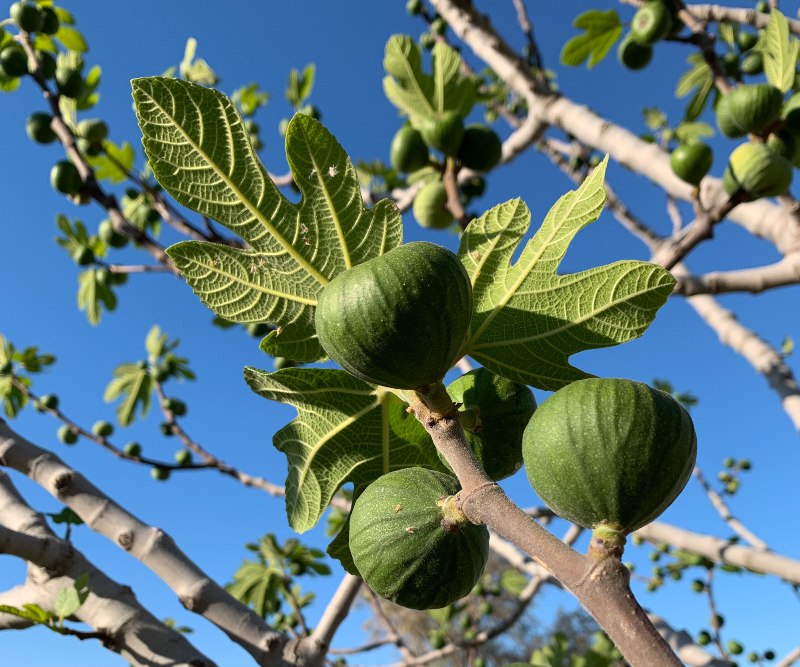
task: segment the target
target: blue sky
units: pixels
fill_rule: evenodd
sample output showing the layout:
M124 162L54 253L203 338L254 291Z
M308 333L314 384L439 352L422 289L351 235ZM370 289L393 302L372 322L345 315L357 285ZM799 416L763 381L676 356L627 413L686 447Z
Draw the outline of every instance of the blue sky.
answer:
M164 275L137 275L120 293L120 308L93 329L75 306L76 266L54 242L56 213L83 220L93 230L104 216L96 207L76 208L48 187L49 166L62 157L58 146L32 145L23 131L27 115L46 106L27 80L17 92L0 96L4 148L0 171L4 247L0 296L0 331L20 346L33 345L58 354L58 365L36 381L36 390L61 394L63 410L83 425L114 416L114 408L101 399L116 364L144 357L144 338L153 323L183 342L179 351L190 359L199 381L169 388L191 406L186 429L218 456L244 469L282 483L286 464L271 444L271 434L292 417L292 410L265 402L246 389L241 370L244 365L271 367L253 337L208 326L211 316L182 282ZM277 173L287 170L277 123L292 112L282 96L288 71L314 61L318 71L312 101L322 109L324 122L354 159L387 159L390 139L402 121L382 93L382 51L393 33L420 34L423 25L404 14L403 2L377 3L362 0L205 4L148 0L110 5L94 1L69 4L90 44L89 63L103 66L101 101L94 114L109 120L112 140L130 140L139 151L139 135L131 105L129 79L158 74L181 60L187 37L198 39L198 53L219 72L223 92L257 80L273 97L257 118L263 129L265 164ZM578 355L573 362L591 373L648 381L661 377L701 398L693 414L699 439L698 463L712 479L726 456L752 458L754 466L732 504L734 512L777 551L800 558L797 539L784 517L797 504L795 474L800 464L796 436L775 395L745 361L723 346L679 297L668 302L644 337L621 347ZM55 451L140 518L164 528L213 578L226 582L245 555L243 544L267 532L289 537L282 502L212 473L176 475L167 485L151 481L148 470L118 461L87 442L68 450L55 440L56 423L30 410L13 425L28 438ZM644 132L640 108L659 104L676 123L682 111L671 92L684 66L687 48L671 44L659 48L649 71L634 73L623 70L612 57L592 71L560 67L557 57L575 15L594 4L580 0L560 9L552 3L528 3L544 56L566 94L636 132ZM797 639L784 629L797 614L797 597L772 577L719 576L718 603L727 618L728 637L740 639L751 650L789 651ZM221 665L240 664L242 653L206 622L185 612L162 582L101 537L84 528L75 534L75 543L109 575L133 586L142 602L160 617L171 616L196 629L193 640ZM571 184L539 155L527 154L512 165L497 170L480 205L486 208L518 195L528 203L535 223ZM0 650L9 664L48 664L56 658L63 667L124 664L96 646L33 630L0 635ZM786 334L800 339L795 287L766 294L725 296L721 301L770 343L779 344ZM646 258L644 251L607 213L577 237L561 269L571 271L621 259ZM713 244L694 253L690 265L696 271L757 266L776 259L775 250L731 225L722 225ZM690 632L707 626L708 609L683 581L651 595L636 587L643 603ZM633 210L663 233L670 229L661 191L612 164L608 178ZM662 519L724 538L729 533L693 482ZM149 454L170 458L177 444L156 435L158 419L154 414L147 422L120 431L118 441L140 440ZM524 43L510 3L483 3L483 11L496 11L498 27L518 48ZM58 511L58 503L25 479L12 475L24 495L38 510ZM408 215L405 240L426 239L456 248L455 235L422 231ZM0 555L0 586L6 588L22 581L22 563ZM504 485L522 506L538 502L522 474ZM570 597L548 589L540 605L543 617L559 606L574 607ZM323 599L338 581L338 575L320 583L303 582ZM357 621L334 642L338 647L358 642ZM626 555L648 573L651 565L644 550L630 549ZM318 528L303 538L324 548L326 537ZM719 156L734 145L715 138ZM711 173L721 175L723 160L718 157ZM633 10L623 7L618 10L627 21Z

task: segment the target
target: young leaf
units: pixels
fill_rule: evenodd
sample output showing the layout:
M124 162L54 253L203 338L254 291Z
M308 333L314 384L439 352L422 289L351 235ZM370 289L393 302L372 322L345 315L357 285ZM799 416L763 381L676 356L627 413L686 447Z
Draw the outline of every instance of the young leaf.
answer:
M509 261L530 223L530 210L518 199L496 207L470 224L463 236L459 254L473 283L474 312L469 337L463 350L489 369L512 380L544 389L554 390L588 375L568 363L569 356L579 351L619 344L642 334L672 291L675 281L669 272L656 265L638 261L624 261L572 274L558 275L557 269L573 237L581 228L597 219L605 202L604 177L607 159L587 177L580 187L559 199L513 265Z
M694 90L694 94L685 112L685 120L692 121L701 114L714 87L713 74L708 64L700 53L693 53L686 59L691 68L681 76L677 84L675 93L676 97L685 97Z
M121 397L123 399L117 407L117 416L119 424L123 426L129 426L135 418L138 408L142 417L146 416L149 409L151 396L153 389L153 384L151 376L146 368L140 368L137 364L124 363L116 367L113 372L114 378L108 385L104 394L104 400L109 403Z
M389 100L404 114L410 116L413 124L416 119L449 110L457 111L463 118L470 112L475 100L477 87L474 80L464 76L461 72L461 59L458 53L443 42L437 42L432 51L432 76L423 72L420 48L410 36L396 35L391 37L386 46L384 60L384 68L388 75L383 79L384 91Z
M787 18L779 11L774 8L770 14L769 22L759 43L762 50L765 74L768 82L785 92L789 91L793 86L800 42L790 37Z
M57 594L54 604L54 610L59 620L59 624L63 624L64 619L69 617L76 613L87 599L89 591L87 585L89 580L83 579L76 579L73 586L61 589Z
M282 576L282 572L274 567L265 564L246 560L234 575L234 582L225 587L231 595L245 604L252 607L259 616L266 618L269 612L268 603L278 597L279 580Z
M289 470L286 486L286 507L290 525L296 532L305 532L316 524L339 487L349 481L359 488L391 470L411 466L422 466L442 470L441 465L427 433L415 418L406 412L406 404L387 390L366 383L341 370L294 368L271 373L247 367L244 372L246 381L252 390L265 398L295 406L299 412L297 418L273 435L273 445L287 455Z
M86 312L87 318L92 325L97 325L100 320L103 306L107 311L113 311L116 307L117 299L113 292L106 282L99 278L99 269L92 268L78 275L79 286L77 297L78 307Z
M88 51L88 46L85 39L81 33L74 28L61 24L54 37L61 42L66 49L78 52L84 52Z
M584 34L574 36L564 44L560 58L562 64L570 66L578 66L588 59L587 67L590 69L605 58L613 45L622 34L623 26L616 11L589 10L578 16L573 22L573 26L584 31Z
M128 142L124 142L120 147L109 140L105 140L103 144L104 152L100 155L85 158L95 170L95 177L99 180L108 180L113 183L120 183L127 180L133 168L135 156L133 148Z
M34 604L24 604L22 609L8 605L0 604L0 613L7 613L30 621L36 623L46 624L53 616L38 605Z
M253 150L246 128L233 103L219 92L174 79L156 77L133 80L133 93L147 157L160 184L181 203L220 222L250 245L246 250L204 242L188 241L171 246L168 253L196 293L217 315L239 323L270 323L282 327L271 336L270 353L308 362L325 356L315 337L313 322L318 291L338 273L401 244L401 218L394 204L385 199L368 211L362 201L356 172L343 149L320 123L299 113L290 122L286 137L286 151L292 173L303 199L294 205L279 192ZM284 348L278 332L286 332L286 340L303 341Z

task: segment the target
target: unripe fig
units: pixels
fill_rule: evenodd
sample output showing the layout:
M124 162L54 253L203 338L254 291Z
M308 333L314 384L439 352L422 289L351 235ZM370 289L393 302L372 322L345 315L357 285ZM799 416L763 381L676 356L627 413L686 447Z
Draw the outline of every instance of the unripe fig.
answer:
M559 515L583 527L608 530L623 536L653 520L671 504L686 485L694 465L697 450L695 433L691 419L685 409L668 394L640 383L622 379L592 378L576 381L557 391L537 408L524 434L523 453L528 478L541 499Z
M444 184L438 180L429 181L416 195L413 204L414 217L422 227L433 229L447 229L453 222L453 215L447 207L448 196Z
M82 95L85 89L85 82L80 70L68 68L58 68L56 71L56 86L60 94L66 97L76 99Z
M419 130L426 145L441 151L447 156L455 156L460 145L464 132L463 118L457 111L444 111L444 112L424 117L420 122Z
M723 70L727 77L736 78L739 74L740 68L740 62L738 54L732 51L730 51L720 56L719 59Z
M101 222L98 228L98 235L102 241L111 247L118 248L126 246L128 241L126 236L117 232L110 220L106 219Z
M397 172L410 173L429 165L428 148L419 131L410 126L404 126L395 134L390 147L390 163Z
M783 99L783 95L781 91L770 83L741 85L721 97L717 106L716 114L718 126L722 133L729 137L739 137L749 133L758 133L780 116Z
M745 56L741 63L741 70L744 74L751 75L757 75L763 72L763 58L760 52L751 52Z
M434 35L427 31L421 33L419 38L419 42L422 47L427 50L431 50L436 43L436 39Z
M177 416L181 416L185 415L187 411L187 407L185 403L179 399L173 398L167 398L164 402L164 408L172 413Z
M131 442L126 444L123 451L129 456L134 457L140 457L142 450L141 445L137 442Z
M57 137L51 126L52 116L44 112L35 112L28 117L26 124L26 132L31 139L37 143L46 144L52 143Z
M78 137L76 140L76 146L81 154L90 157L98 156L102 152L102 148L100 144L88 140L82 137Z
M792 179L792 164L764 144L748 142L736 148L731 154L723 178L723 186L730 196L742 190L747 200L780 195L787 191Z
M380 385L404 389L412 389L440 381L455 361L468 331L472 313L472 293L470 281L458 257L444 248L427 242L412 242L398 247L339 274L320 292L315 319L319 341L326 353L356 377Z
M462 409L478 419L477 428L465 430L466 440L489 477L495 481L503 479L515 473L522 465L522 435L536 407L536 400L528 387L511 381L484 368L479 368L462 375L447 386L448 393L454 402L463 404ZM444 464L449 466L440 454Z
M9 13L13 21L23 30L27 32L36 32L41 28L43 17L38 8L35 4L27 2L15 2L10 7Z
M798 139L797 135L787 128L783 128L770 134L767 139L766 143L769 148L789 161L794 162L798 149Z
M422 0L408 0L406 4L406 10L409 15L417 15L421 13L422 9Z
M159 481L165 481L169 479L171 471L167 468L159 466L155 466L151 468L151 476L154 480Z
M83 181L77 168L71 162L64 160L55 164L51 170L50 177L51 186L57 191L69 195L76 195L81 189L83 185Z
M800 93L795 93L784 103L781 115L786 127L796 132L800 132Z
M713 162L713 154L711 149L708 145L700 143L684 144L677 147L670 156L670 164L673 171L679 178L697 187L708 172Z
M39 65L39 69L42 76L47 80L53 79L57 68L57 64L53 55L45 51L36 52Z
M758 41L758 36L757 34L740 30L737 36L737 43L741 51L744 52L748 51L754 47Z
M57 432L57 436L62 443L67 445L71 445L76 443L78 439L78 434L69 426L65 424L60 427Z
M59 404L59 400L57 396L53 394L45 394L40 397L37 403L37 408L43 410L56 410Z
M634 70L638 70L642 69L648 65L652 58L653 50L651 46L638 44L629 33L620 43L618 47L617 54L619 62L629 69Z
M174 459L178 465L184 467L190 465L192 459L191 452L185 449L180 449L175 452Z
M488 557L488 532L485 527L470 523L455 505L453 496L459 489L457 481L448 475L421 468L404 468L384 475L370 484L356 500L351 513L349 546L355 566L362 578L377 594L402 606L414 609L427 609L444 607L467 595L480 577Z
M484 178L476 175L477 176L472 176L459 183L460 190L464 196L470 199L482 196L485 191L486 183Z
M296 366L296 361L283 357L275 357L273 364L275 372L284 368L291 368Z
M472 124L466 128L460 145L458 149L458 158L465 167L478 171L488 171L498 164L502 156L502 142L496 133L491 129L481 124Z
M673 24L672 14L666 4L659 0L649 0L637 10L633 18L630 30L631 37L638 43L642 45L651 45L663 38L670 32Z
M763 13L770 13L770 7L769 3L765 0L759 0L755 6L756 11Z
M431 23L430 30L436 35L440 36L444 35L447 27L447 23L445 21L442 17L436 17Z
M95 261L95 255L91 248L81 245L74 250L72 256L73 260L80 266L87 266Z
M113 434L114 429L112 424L107 421L102 420L95 422L92 428L92 432L96 435L100 437L108 437Z
M21 46L14 43L3 48L0 52L0 72L9 78L17 78L23 76L28 73L28 67L27 56Z
M57 13L52 7L46 6L41 6L39 10L42 20L39 30L40 33L48 35L54 35L58 30L60 26L60 22Z
M95 143L101 142L108 137L108 126L102 119L84 119L77 124L76 131L77 135Z

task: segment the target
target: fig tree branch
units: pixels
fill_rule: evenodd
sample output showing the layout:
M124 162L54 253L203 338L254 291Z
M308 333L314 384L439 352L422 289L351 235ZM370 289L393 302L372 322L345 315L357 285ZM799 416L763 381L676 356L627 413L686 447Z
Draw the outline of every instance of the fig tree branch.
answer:
M346 572L336 591L329 601L321 618L309 638L318 646L321 656L326 653L341 623L346 619L362 585L362 579Z
M187 609L204 617L225 632L231 640L244 648L260 665L271 666L285 663L294 664L294 646L282 635L271 628L252 610L234 598L189 559L166 533L139 520L116 503L79 473L67 467L59 458L16 434L5 421L0 420L0 463L25 474L70 508L93 530L104 536L144 564L172 589Z
M699 467L695 467L693 475L698 482L703 488L712 505L717 511L728 526L738 535L756 549L765 550L769 549L768 544L759 538L731 513L730 509L723 499L711 486L703 475Z
M792 584L800 584L800 562L782 555L752 547L735 544L727 540L700 533L696 533L661 522L655 522L637 530L635 534L654 544L667 543L675 548L703 556L716 563L729 564L756 571L777 576Z
M76 549L70 547L70 557L54 571L29 563L26 584L4 594L3 602L19 608L28 603L36 603L44 610L53 613L56 598L63 589L74 587L77 578L88 574L89 593L85 601L73 615L76 620L87 624L94 632L71 631L67 633L82 638L100 638L106 648L118 653L135 665L152 665L154 658L172 663L195 664L201 667L214 667L214 663L192 646L185 636L167 627L139 604L130 588L121 585L108 577ZM4 519L12 530L58 541L41 514L35 512L27 505L11 482L8 474L2 473L0 477L0 505L3 509ZM0 627L20 627L12 622L4 622L8 615L1 614ZM4 461L4 436L0 435L0 462ZM0 420L0 428L5 424Z
M758 293L775 288L800 283L800 252L796 251L788 254L782 259L774 264L752 268L719 272L712 272L701 275L678 275L674 293L689 296L700 294L717 294L733 292L741 292Z

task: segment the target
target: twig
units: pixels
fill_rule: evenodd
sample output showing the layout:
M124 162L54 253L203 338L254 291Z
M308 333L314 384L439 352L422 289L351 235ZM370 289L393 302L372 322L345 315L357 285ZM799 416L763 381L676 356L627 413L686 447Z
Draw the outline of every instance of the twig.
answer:
M780 660L774 667L789 667L800 659L800 646L798 646Z
M323 655L328 649L339 627L348 615L362 585L362 580L358 577L346 573L336 591L329 601L318 624L312 633L310 638L320 647L320 651Z

